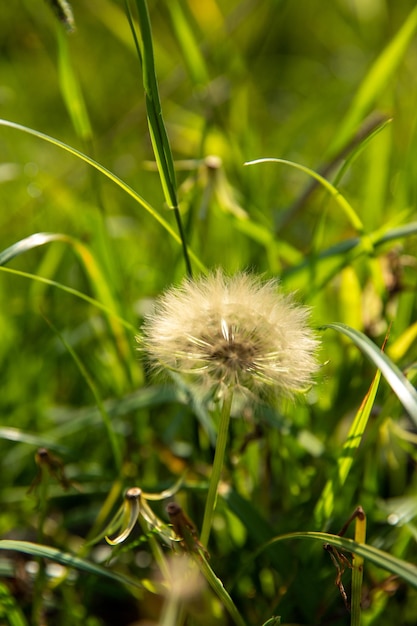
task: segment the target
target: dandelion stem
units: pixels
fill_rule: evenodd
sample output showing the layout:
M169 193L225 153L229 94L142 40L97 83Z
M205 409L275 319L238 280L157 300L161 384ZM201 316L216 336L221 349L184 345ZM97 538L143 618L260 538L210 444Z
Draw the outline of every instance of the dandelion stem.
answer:
M219 427L216 444L215 453L207 497L201 534L201 543L207 547L216 505L218 485L223 467L229 427L233 394L232 390L229 389L223 401L221 409Z

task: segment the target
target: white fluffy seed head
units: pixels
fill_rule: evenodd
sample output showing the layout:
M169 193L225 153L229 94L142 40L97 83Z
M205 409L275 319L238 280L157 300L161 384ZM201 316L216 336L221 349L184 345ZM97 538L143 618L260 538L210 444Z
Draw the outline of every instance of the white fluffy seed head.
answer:
M156 370L172 370L179 373L204 390L213 390L216 394L227 388L234 388L248 395L260 398L267 397L271 394L290 396L306 390L312 382L312 376L319 367L315 356L318 346L318 341L307 324L309 309L296 304L292 297L279 292L276 281L263 282L251 273L242 273L227 278L220 270L205 277L184 280L180 286L169 289L156 302L154 312L145 318L142 335L138 340Z

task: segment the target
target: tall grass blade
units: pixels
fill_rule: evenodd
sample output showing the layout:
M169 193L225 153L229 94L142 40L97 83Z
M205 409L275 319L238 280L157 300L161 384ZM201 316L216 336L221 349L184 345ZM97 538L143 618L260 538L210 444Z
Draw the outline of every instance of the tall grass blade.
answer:
M132 33L137 45L142 65L142 72L143 82L150 135L160 177L161 183L167 204L174 212L182 244L184 258L188 274L192 276L192 271L181 218L177 193L177 187L174 164L171 148L163 117L155 67L150 19L146 0L136 0L138 14L143 46L139 46L130 12L128 0L126 0L127 10Z
M203 552L200 550L197 561L199 568L209 584L218 597L222 602L236 626L245 626L245 623L231 597L225 588L221 580L216 575L210 566Z

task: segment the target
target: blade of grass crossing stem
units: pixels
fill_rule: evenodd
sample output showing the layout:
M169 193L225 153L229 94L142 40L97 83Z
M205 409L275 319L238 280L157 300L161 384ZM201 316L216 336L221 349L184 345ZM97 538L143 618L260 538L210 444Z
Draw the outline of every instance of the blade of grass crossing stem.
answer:
M378 370L368 391L355 417L337 462L337 466L334 476L329 479L316 506L315 513L315 517L316 521L320 526L333 515L335 499L345 482L352 466L355 454L361 442L374 403L380 380L381 374L380 370Z
M148 9L145 0L136 0L137 9L142 39L142 48L137 40L128 0L126 0L126 5L129 21L134 39L141 58L142 66L142 73L149 129L154 153L156 160L163 190L167 204L174 212L182 244L184 259L189 276L193 275L180 214L177 193L176 179L172 152L163 117L155 68L151 27Z
M183 239L175 232L167 221L143 198L133 189L112 172L96 161L82 152L55 138L25 126L4 119L0 119L0 126L3 126L24 132L52 144L82 160L100 172L114 183L130 196L149 213L165 230L178 243L183 244ZM202 271L207 272L206 268L196 255L187 249L187 254Z
M331 328L349 337L370 360L380 369L382 374L400 401L415 425L417 426L417 391L396 365L364 334L341 323L334 323L323 326L322 328Z
M351 605L351 626L360 626L361 616L361 605L364 557L354 552L352 564L352 582ZM366 544L366 517L362 507L358 512L355 521L355 541L360 544Z

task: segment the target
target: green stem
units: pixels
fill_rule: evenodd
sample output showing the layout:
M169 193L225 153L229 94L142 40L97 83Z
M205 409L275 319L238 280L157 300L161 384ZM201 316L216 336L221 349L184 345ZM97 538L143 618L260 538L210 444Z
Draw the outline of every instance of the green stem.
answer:
M220 478L223 467L229 427L232 403L233 393L230 389L224 398L221 410L220 419L215 452L204 515L201 536L201 542L204 546L208 545L217 497L217 491Z

